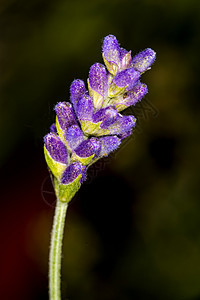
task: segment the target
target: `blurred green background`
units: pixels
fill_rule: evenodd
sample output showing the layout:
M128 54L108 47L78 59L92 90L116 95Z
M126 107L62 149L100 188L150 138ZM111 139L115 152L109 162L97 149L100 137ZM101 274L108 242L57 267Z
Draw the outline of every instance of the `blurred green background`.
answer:
M56 0L0 0L0 153L1 180L0 223L0 298L4 300L48 299L48 257L50 233L55 201L46 165L43 156L43 139L55 117L53 109L57 101L68 101L70 83L76 78L87 80L89 68L95 62L102 62L101 46L104 36L111 33L117 37L123 47L135 53L147 47L153 48L157 53L157 59L151 70L143 75L142 81L148 84L149 93L142 102L130 110L139 119L133 137L126 140L119 150L89 169L88 179L69 206L64 241L62 287L63 299L78 300L150 300L185 300L200 300L200 188L200 146L199 133L200 125L199 102L200 4L199 0L118 0L74 1Z

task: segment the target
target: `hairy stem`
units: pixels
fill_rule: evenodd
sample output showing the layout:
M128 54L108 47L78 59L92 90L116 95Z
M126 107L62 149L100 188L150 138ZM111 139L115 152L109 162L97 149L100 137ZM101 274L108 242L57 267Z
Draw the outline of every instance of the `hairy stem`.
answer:
M49 262L49 299L52 300L60 300L61 298L61 261L62 245L64 229L66 213L68 205L68 203L64 203L57 200L53 224L53 227L51 237L50 251Z

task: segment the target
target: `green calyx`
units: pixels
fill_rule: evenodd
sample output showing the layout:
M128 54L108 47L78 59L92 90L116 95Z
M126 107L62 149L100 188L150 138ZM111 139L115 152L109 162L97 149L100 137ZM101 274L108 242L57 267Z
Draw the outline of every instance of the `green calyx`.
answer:
M61 163L54 160L50 155L48 151L44 145L44 151L45 159L49 168L54 176L59 179L60 179L63 173L66 168L66 164Z
M103 96L91 88L91 87L88 79L88 85L89 95L92 97L93 101L93 102L95 109L100 109L102 105L104 100Z
M68 184L63 184L59 182L55 177L54 182L54 184L55 192L58 200L62 202L69 203L79 189L81 185L80 181L81 179L82 174L79 174L76 179L72 182Z
M56 118L56 128L59 136L61 140L65 145L66 143L66 142L63 130L61 129L58 119L57 115Z
M105 56L103 55L105 54L102 54L104 62L108 70L111 74L115 76L116 75L118 71L118 68L117 64L116 64L113 62L106 60Z
M97 122L99 123L94 123L91 121L82 120L81 122L81 126L84 133L88 135L98 136L109 135L110 133L111 132L107 129L102 129L100 126L102 122L103 121Z
M123 87L119 87L113 83L112 83L109 88L108 93L108 97L112 98L115 97L116 97L123 94L125 91L127 86Z
M95 154L90 155L92 156L86 157L81 157L74 153L74 152L72 153L71 162L79 161L77 162L79 162L86 166L87 165L90 163L95 155Z
M124 110L128 107L122 103L117 103L115 104L114 102L113 104L117 110L119 112Z

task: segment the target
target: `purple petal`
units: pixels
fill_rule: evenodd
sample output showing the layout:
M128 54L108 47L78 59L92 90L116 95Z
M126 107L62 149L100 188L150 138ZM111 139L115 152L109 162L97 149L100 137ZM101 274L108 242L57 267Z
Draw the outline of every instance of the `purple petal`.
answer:
M132 129L131 129L127 131L126 131L119 135L117 136L122 140L131 135L132 135Z
M104 62L108 70L111 74L116 75L120 68L120 48L117 40L115 36L110 34L104 38L102 50L103 50L102 56L103 55Z
M61 181L62 184L67 184L72 183L81 173L82 175L80 182L81 183L85 180L86 176L86 167L84 166L79 162L75 162L71 164L70 164L66 169L63 174Z
M86 92L85 84L84 81L83 81L79 79L73 81L70 87L70 100L73 105L73 106L76 111L76 107L78 99Z
M74 149L84 140L84 136L82 131L79 127L78 125L71 125L73 126L69 127L65 136L67 143L72 150Z
M65 133L67 129L67 128L72 125L76 125L77 124L76 117L73 110L72 105L68 102L59 102L55 107L55 109L57 116L59 124L61 128Z
M95 91L100 94L104 97L107 91L107 74L106 69L103 64L97 63L93 65L92 65L90 69L89 76L89 83L91 88Z
M92 100L90 96L86 94L79 98L79 99L77 103L76 113L79 120L88 120L88 121L92 120L92 116L94 111L94 108Z
M129 115L130 116L125 116L119 115L119 116L116 122L109 127L110 134L120 135L127 131L131 130L135 125L136 120L133 116Z
M144 97L147 93L148 92L147 85L139 82L134 88L127 92L126 97L124 94L125 98L125 101L128 102L129 106L132 105L134 105Z
M103 56L109 63L111 62L115 64L116 65L116 69L119 69L120 67L120 49L119 44L115 36L113 35L109 35L104 38L102 50L103 52Z
M129 90L133 88L133 87L137 82L138 81L140 76L140 72L135 71L134 68L130 68L125 70L124 70L119 73L114 77L113 81L116 86L122 88L127 86L126 90L128 91Z
M120 97L118 102L117 99L116 102L114 104L119 111L122 110L129 106L134 105L144 97L147 93L148 92L147 85L139 82L136 86L134 86L131 90L126 93L124 93L123 97ZM122 109L121 108L122 105ZM127 107L124 107L125 106Z
M95 158L99 154L101 147L99 140L96 138L91 138L87 140L85 140L74 150L75 154L81 157L89 157L94 154L95 154Z
M44 140L45 146L49 153L52 158L56 161L65 164L67 163L68 155L67 149L58 136L52 133L45 135Z
M99 140L101 144L101 150L99 155L100 157L103 156L108 156L109 153L117 149L119 146L121 142L120 138L119 138L116 136L107 136L99 138Z
M135 56L134 56L132 61L132 65L135 69L136 70L140 72L144 72L148 69L150 68L151 64L155 61L156 55L156 53L150 48L148 48L146 49Z
M120 50L120 57L121 59L129 52L127 50L121 47Z
M56 123L53 123L50 128L50 132L53 133L57 134Z
M115 122L118 116L118 113L115 108L111 107L107 107L99 110L93 115L93 122L97 123L101 121L102 121L100 127L104 129L108 128L111 124Z

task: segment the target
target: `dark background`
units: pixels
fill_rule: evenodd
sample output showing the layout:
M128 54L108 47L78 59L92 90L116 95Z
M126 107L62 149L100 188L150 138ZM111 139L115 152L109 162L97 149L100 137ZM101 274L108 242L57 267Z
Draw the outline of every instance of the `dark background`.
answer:
M151 70L143 75L142 81L148 84L149 92L142 103L131 109L131 113L137 116L138 122L133 137L125 141L119 150L90 168L87 180L71 203L68 211L64 243L62 274L63 299L78 300L144 300L154 299L195 300L200 299L200 162L199 158L200 150L199 132L200 126L199 102L200 4L199 0L133 0L88 1L76 0L71 1L57 0L0 0L0 164L1 168L0 231L0 300L23 300L48 299L48 259L49 243L55 200L43 153L43 137L49 130L49 126L55 120L54 106L57 101L68 101L70 83L76 78L87 80L89 68L95 62L102 62L101 47L104 36L110 33L116 35L122 46L135 53L149 46L157 52L157 59Z

